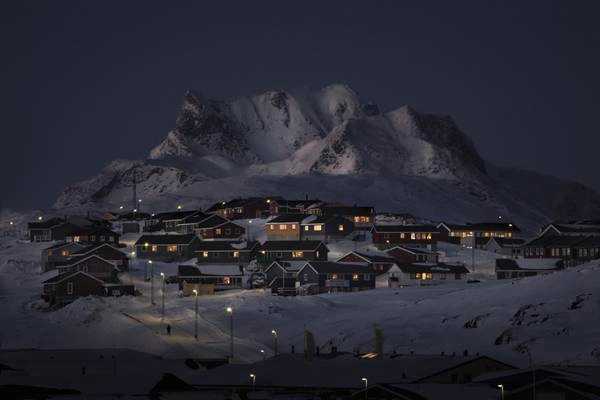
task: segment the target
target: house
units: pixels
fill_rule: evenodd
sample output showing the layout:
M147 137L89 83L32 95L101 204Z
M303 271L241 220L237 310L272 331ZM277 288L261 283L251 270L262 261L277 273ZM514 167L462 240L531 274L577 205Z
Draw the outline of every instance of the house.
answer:
M208 285L212 286L213 291L236 289L243 288L243 269L240 265L224 264L205 264L197 266L189 265L179 265L177 277L180 285L180 290L183 289L184 282L188 284L195 284Z
M91 228L79 228L71 231L65 235L65 242L70 242L88 244L96 244L109 243L117 246L119 242L119 234L108 228L102 227L93 227Z
M391 257L392 257L401 262L406 263L422 262L437 263L439 259L438 253L436 252L427 250L423 248L417 248L401 246L395 246L386 250L386 254Z
M420 263L399 263L398 266L402 272L394 277L397 278L398 285L402 286L421 285L429 285L445 283L449 281L464 280L469 271L464 265L459 263L455 264L443 263L439 262L435 263L422 262Z
M206 213L212 213L231 220L240 219L244 219L263 218L269 214L269 205L266 198L254 197L253 198L239 199L234 199L227 202L222 202L216 203L208 209L207 208Z
M128 269L129 265L129 259L126 253L109 243L101 243L80 248L72 252L68 258L68 262L72 263L78 260L93 254L100 256L102 258L111 262L115 265L122 271Z
M65 240L66 234L73 230L78 228L78 226L66 221L65 219L59 218L51 218L47 220L38 222L30 222L27 227L28 231L28 237L31 242L37 242Z
M85 245L78 243L63 243L65 242L56 244L41 251L41 261L42 271L45 272L56 268L56 266L68 264L71 254L86 247Z
M183 218L178 221L173 230L179 234L185 234L194 233L200 223L212 215L208 215L198 211Z
M304 261L273 261L264 271L266 279L266 285L271 289L272 293L287 295L289 294L294 295L296 294L296 282L298 271L307 263Z
M297 272L297 280L301 291L305 293L318 293L359 291L373 289L375 288L375 279L376 275L371 266L360 264L332 262L330 261L309 261Z
M380 249L385 249L393 247L397 245L406 246L416 248L426 248L435 251L437 248L437 244L439 233L437 228L433 225L416 225L374 225L371 231L373 243Z
M562 259L565 266L574 265L574 261L576 258L575 246L587 240L588 236L574 236L568 235L564 236L548 235L541 236L527 243L523 247L523 253L525 258L549 258Z
M302 220L300 227L302 240L320 240L326 242L341 240L354 232L355 228L355 223L343 216L324 216L310 215Z
M513 238L491 237L483 247L484 250L516 258L522 255L522 248L525 242L524 239L517 238Z
M376 275L376 288L384 288L397 287L398 275L401 271L398 266L398 262L395 258L380 254L375 254L353 251L339 258L336 262L345 263L361 264L369 266Z
M59 274L43 282L43 289L42 298L47 301L53 304L62 304L70 302L80 297L92 295L103 296L114 296L134 293L134 289L133 285L124 285L119 282L117 276L118 268L111 262L102 258L95 254L93 254L78 260L71 264L58 266Z
M251 260L256 258L259 246L259 242L215 241L201 241L196 250L198 264L213 263L230 263L242 265L243 264L248 264Z
M302 222L307 216L304 214L281 214L267 221L265 225L267 236L267 240L273 241L275 240L296 241L301 239L301 230L300 226Z
M522 231L515 224L508 222L487 222L477 223L453 224L442 222L437 225L439 232L439 241L472 246L473 236L475 240L476 247L482 248L491 237L506 238L513 238L519 235Z
M177 225L182 223L185 219L201 212L197 210L190 210L186 211L178 210L176 211L164 212L150 215L152 216L145 221L144 232L154 232L162 230L169 232L175 232Z
M308 200L308 198L304 200L288 200L281 198L271 198L267 200L269 207L269 214L272 216L283 214L309 214L322 215L319 206L324 203L317 199Z
M375 221L375 208L368 206L347 206L335 204L320 205L321 215L328 216L343 216L355 223L355 229L360 230L369 230L372 228Z
M303 241L276 241L267 241L259 247L258 262L265 267L275 260L294 261L303 260L307 261L316 260L327 260L328 253L328 249L324 243L320 241L305 240Z
M193 234L178 235L172 234L163 234L161 235L143 235L135 242L136 254L138 258L164 261L168 262L178 260L188 260L196 256L195 252L198 248L201 242L199 238Z
M557 260L544 258L545 259L522 259L518 260L512 259L496 259L495 271L497 279L514 279L551 273L561 269Z
M600 236L589 236L581 242L577 243L574 247L575 251L575 255L577 259L583 261L600 258Z
M211 215L196 224L194 230L197 236L205 240L235 240L240 239L244 236L246 231L245 228L225 218L218 215Z

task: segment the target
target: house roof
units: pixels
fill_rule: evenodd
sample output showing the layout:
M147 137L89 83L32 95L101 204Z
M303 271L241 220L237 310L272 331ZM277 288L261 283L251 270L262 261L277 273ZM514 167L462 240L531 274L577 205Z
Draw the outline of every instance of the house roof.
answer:
M300 223L305 219L307 218L307 215L303 214L295 213L292 213L288 214L282 214L268 221L267 220L267 224L276 223L291 223L293 222Z
M455 231L493 231L520 232L520 228L514 224L509 222L483 222L460 224L454 224L442 222L437 225L438 228L443 227L443 226L450 230Z
M91 227L89 228L78 228L71 231L69 233L70 236L77 235L96 235L115 236L118 238L119 234L106 227Z
M191 277L214 276L239 276L243 275L243 271L239 265L225 264L205 264L197 266L189 265L178 265L178 277Z
M39 222L29 222L28 225L28 229L49 229L56 226L61 225L59 224L65 223L65 219L59 218L54 217L56 218L51 218L47 220Z
M587 233L600 233L600 226L595 225L575 224L560 224L552 223L545 227L542 233L546 232L549 229L553 228L561 233L577 233L583 235Z
M260 250L267 251L284 251L288 250L293 251L312 251L316 250L319 246L323 244L322 241L308 240L301 240L297 241L267 241L260 246Z
M388 263L392 264L397 262L396 258L391 257L381 254L373 254L355 251L352 251L339 258L338 261L351 254L353 254L365 260L365 262L372 263Z
M376 232L392 233L415 232L439 232L435 225L417 224L412 225L374 225L372 229Z
M460 273L462 274L469 273L469 270L462 264L449 264L443 263L437 262L439 263L401 263L397 265L403 272L408 273L421 273L425 272L434 273L444 272L449 273Z
M181 235L173 234L165 234L163 235L143 235L135 242L135 246L139 246L147 243L150 245L165 245L174 244L183 245L191 243L195 239L198 237L194 234L185 234Z
M88 247L84 245L76 242L62 242L53 245L49 247L44 249L44 251L52 250L60 248L67 246L77 246L83 249L83 248Z
M207 212L214 212L221 209L234 208L243 207L250 204L261 201L265 201L265 199L260 197L254 197L250 198L244 198L234 199L229 201L223 202L218 202L214 204L205 211Z
M229 241L201 241L199 246L197 252L208 251L252 251L259 243L256 241L249 242Z
M297 272L301 269L306 265L306 261L284 261L279 260L272 262L264 271L265 273L272 268L276 267L285 269L288 272Z
M388 253L396 249L402 250L408 252L412 254L418 254L435 255L436 253L437 252L426 250L428 249L420 248L415 248L404 246L395 246L385 250L387 254Z
M185 217L183 219L178 225L193 224L200 222L210 217L207 215L199 211L195 212L195 213Z
M99 282L103 284L104 284L104 281L90 274L83 271L76 271L72 272L68 272L59 274L53 277L42 282L44 284L55 284L65 280L66 279L70 278L78 274L82 274Z
M98 249L102 247L109 247L117 251L123 255L125 257L127 257L125 253L119 249L108 243L102 243L100 244L87 246L80 249L72 253L72 256L79 256L87 254L97 250Z
M373 274L374 272L371 266L360 264L346 263L327 261L309 261L303 268L310 267L318 273L360 273L367 274L365 273Z
M217 227L224 224L225 223L229 222L234 223L229 220L218 215L214 214L213 214L204 219L200 222L198 223L197 228L198 229L206 229L210 228Z
M549 270L560 269L557 265L558 261L555 259L522 259L518 260L510 259L496 259L496 270L515 270L530 271Z
M600 247L600 236L591 236L581 242L577 243L575 246L577 248L596 247Z
M531 241L524 245L530 247L571 247L576 245L584 241L589 237L586 236L542 236Z
M165 221L178 220L186 218L191 216L199 212L198 210L191 210L187 211L176 211L164 212L155 214L154 218L161 221Z
M61 265L57 266L57 269L68 269L74 266L82 263L87 260L91 258L96 258L106 263L112 265L117 271L121 270L116 266L114 262L110 260L108 260L96 254L90 254L92 255L78 257L74 259L70 260L70 264Z

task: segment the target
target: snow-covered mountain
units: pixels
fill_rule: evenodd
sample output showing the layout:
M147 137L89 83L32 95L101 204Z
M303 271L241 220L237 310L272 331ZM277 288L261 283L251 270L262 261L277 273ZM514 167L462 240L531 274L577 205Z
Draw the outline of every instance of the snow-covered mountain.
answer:
M174 128L162 143L151 150L146 160L112 162L95 177L65 189L54 206L61 209L123 204L130 199L134 170L140 195L145 203L156 206L172 206L175 201L202 206L214 201L245 195L279 195L296 197L308 194L322 199L371 204L380 210L406 212L436 219L465 220L505 216L531 226L552 218L587 216L600 213L600 195L578 184L529 172L497 168L486 163L481 157L470 139L458 127L451 117L421 113L407 106L384 112L374 103L363 99L346 85L334 84L314 92L303 90L272 91L230 102L211 100L188 90Z

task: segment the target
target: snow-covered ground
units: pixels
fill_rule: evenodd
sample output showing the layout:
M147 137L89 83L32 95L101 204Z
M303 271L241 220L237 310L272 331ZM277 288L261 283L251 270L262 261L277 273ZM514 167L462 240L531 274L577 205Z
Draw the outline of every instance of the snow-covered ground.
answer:
M4 348L129 348L174 357L224 357L229 351L229 322L226 307L233 307L235 347L235 359L240 362L262 359L261 348L268 355L273 353L273 329L277 330L280 351L290 351L292 344L299 352L303 347L303 333L305 328L313 332L322 351L328 351L330 345L337 346L338 350L373 350L373 328L376 323L384 332L386 352L447 353L468 351L489 354L517 364L528 363L524 350L527 346L536 363L561 362L600 363L600 261L548 275L517 280L494 281L485 267L497 255L476 250L476 267L482 283L469 284L464 281L429 287L411 287L400 289L380 289L366 292L299 297L277 297L264 290L239 290L198 298L199 341L194 340L194 298L179 297L177 285L168 285L165 294L165 320L161 321L162 284L158 273L175 274L177 264L153 263L155 277L155 306L150 303L150 283L144 280L145 261L132 259L130 272L121 277L125 283L133 282L143 294L137 297L105 298L83 298L57 311L48 311L44 302L39 299L42 282L54 273L40 274L40 251L49 244L32 244L9 237L0 238L0 339ZM357 246L364 252L369 241L360 243L345 241L331 245L331 260ZM470 251L447 245L441 248L448 260L470 260ZM258 238L261 222L253 221L253 235ZM173 328L171 337L166 335L165 326L168 322Z

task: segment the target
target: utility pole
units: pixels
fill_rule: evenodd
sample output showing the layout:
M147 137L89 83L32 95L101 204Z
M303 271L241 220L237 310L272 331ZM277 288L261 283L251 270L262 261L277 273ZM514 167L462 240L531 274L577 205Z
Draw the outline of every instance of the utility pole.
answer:
M152 305L154 305L155 304L154 299L154 267L152 263L151 262L150 281L150 300Z
M274 354L275 356L278 355L278 337L277 332L274 328L271 332L274 337Z
M193 289L193 292L195 296L195 332L194 336L196 341L198 340L198 293L197 289Z
M233 311L232 307L227 307L226 311L229 315L230 323L230 362L233 360L234 356L234 348L233 319Z
M165 293L166 285L165 276L164 272L161 272L160 274L162 278L162 300L161 317L161 321L164 321L165 313Z

